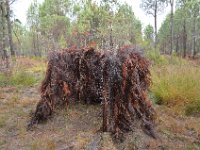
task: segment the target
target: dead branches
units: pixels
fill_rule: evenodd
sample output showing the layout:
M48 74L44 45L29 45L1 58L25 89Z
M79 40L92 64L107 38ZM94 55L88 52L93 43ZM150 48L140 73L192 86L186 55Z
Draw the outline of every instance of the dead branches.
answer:
M80 101L89 104L102 103L103 119L103 131L113 133L116 138L121 137L122 133L130 131L135 120L140 120L142 129L148 134L155 137L152 127L153 127L154 110L153 109L151 103L148 99L147 95L147 91L151 82L149 68L149 62L140 54L131 47L126 47L121 49L115 54L111 52L98 52L91 48L79 49L69 49L58 52L54 52L49 55L49 61L46 75L41 87L41 100L37 105L36 110L29 125L29 127L51 116L56 106L67 106L69 102L76 102Z

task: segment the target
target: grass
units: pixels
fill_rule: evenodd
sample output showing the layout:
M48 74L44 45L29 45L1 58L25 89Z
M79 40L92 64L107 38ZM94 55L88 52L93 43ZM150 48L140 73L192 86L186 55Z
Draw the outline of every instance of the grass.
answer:
M187 64L188 65L174 65L171 64L167 65L163 65L162 67L158 66L154 66L151 71L153 83L151 89L152 93L154 94L155 100L157 104L165 104L173 106L177 106L184 109L185 114L187 114L187 115L200 113L200 68Z
M39 59L22 58L15 69L11 72L6 74L0 73L0 127L1 133L0 140L0 149L21 149L40 150L47 149L51 150L68 148L75 149L85 149L94 139L100 133L97 132L101 125L101 120L99 117L100 106L89 106L80 104L74 105L70 105L68 110L60 110L56 112L54 117L45 124L38 125L33 131L26 131L26 125L30 118L29 114L31 110L35 110L35 106L40 97L39 93L37 90L41 79L42 79L45 72L46 65ZM155 63L151 70L153 80L153 84L151 88L151 95L157 103L175 106L181 109L184 108L184 112L191 114L197 113L200 109L196 104L200 104L199 88L200 82L199 80L200 74L199 68L193 67L187 63L182 66L184 60L180 63L177 57L170 59L165 56L161 56L161 58L168 63L159 64ZM200 134L200 118L196 117L177 115L174 112L175 108L171 109L164 105L161 106L155 107L159 117L157 125L160 136L164 142L160 144L160 140L151 140L139 130L136 129L133 133L127 134L129 137L125 143L121 145L114 144L109 134L105 133L100 136L99 148L103 149L115 149L125 147L125 149L136 149L148 144L149 149L154 149L160 145L167 149L199 149L199 143L197 138ZM26 86L26 88L15 88L19 86ZM33 77L33 83L26 80L32 80ZM25 81L20 80L23 77ZM30 87L35 84L37 86ZM196 138L195 142L192 140Z
M151 50L146 52L146 56L150 61L151 59L152 64L155 65L159 66L168 65L183 65L188 64L188 61L184 59L180 58L182 57L178 57L175 55L170 55L172 56L166 55L160 55L160 52L157 50Z
M6 117L4 116L0 116L0 128L3 128L6 124Z
M30 146L30 150L45 150L43 149L48 150L55 150L55 145L54 141L47 137L43 137L46 138L41 140L42 139L35 139Z
M42 61L31 59L26 58L22 59L19 59L13 67L13 70L12 67L10 72L9 70L6 72L0 73L0 87L11 86L21 86L25 87L32 86L42 80L43 77L45 73L46 64Z
M160 54L159 52L154 50L149 50L151 51L146 52L146 56L155 64L159 65L163 65L168 64L168 60L166 59L167 58L161 55Z
M7 143L5 142L7 141L4 140L0 141L0 149L2 149L3 145Z
M21 70L18 71L10 73L1 73L0 76L0 86L30 86L34 85L37 81L37 78L34 76L35 75Z

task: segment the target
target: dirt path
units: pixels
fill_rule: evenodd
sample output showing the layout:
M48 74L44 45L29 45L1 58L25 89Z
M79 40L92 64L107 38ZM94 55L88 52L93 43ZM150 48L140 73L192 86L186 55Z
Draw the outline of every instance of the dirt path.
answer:
M111 150L116 149L123 150L121 149L130 150L138 149L143 150L147 149L156 150L196 150L200 149L200 118L194 117L187 117L179 115L165 106L155 106L159 117L158 116L156 130L159 138L155 140L147 136L140 130L136 128L131 132L125 135L126 139L123 143L119 144L114 143L108 133L102 133L98 131L101 127L100 106L90 106L79 104L70 107L68 111L62 110L57 110L53 118L42 124L35 127L33 131L26 131L26 127L30 112L34 109L36 104L39 99L39 93L36 86L25 89L20 89L12 87L0 88L0 149L11 150L55 150L76 150L85 149L92 150L109 149Z

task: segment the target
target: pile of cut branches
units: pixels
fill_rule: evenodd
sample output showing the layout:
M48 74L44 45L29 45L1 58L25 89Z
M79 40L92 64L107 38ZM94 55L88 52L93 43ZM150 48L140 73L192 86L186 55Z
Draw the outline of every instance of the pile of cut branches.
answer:
M111 132L117 138L121 137L124 132L131 131L135 120L139 121L140 119L142 129L148 134L155 137L153 130L154 120L154 109L153 109L150 101L147 96L147 91L151 82L149 68L149 61L133 48L129 47L124 47L116 52L108 51L96 51L92 48L76 49L77 48L65 49L66 50L52 52L49 56L48 66L45 78L42 83L41 88L41 99L38 103L35 111L28 126L29 128L43 120L48 119L53 113L56 107L68 106L70 101L70 103L82 102L89 104L101 103L103 115L103 126L102 128L104 132Z

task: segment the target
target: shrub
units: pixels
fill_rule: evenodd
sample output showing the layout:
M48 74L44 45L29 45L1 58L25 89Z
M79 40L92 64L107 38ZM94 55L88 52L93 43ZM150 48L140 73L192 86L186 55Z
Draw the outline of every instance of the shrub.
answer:
M161 67L155 66L152 70L152 75L153 83L151 89L156 99L157 100L155 100L157 104L165 104L172 105L183 106L186 114L194 114L200 112L200 69L196 67L189 65L170 65Z
M183 65L188 64L187 60L180 58L182 57L178 57L175 55L161 55L159 51L158 50L154 50L152 49L148 51L146 51L146 56L152 61L154 65L167 65L171 64L176 65Z
M0 86L30 86L34 85L37 81L37 78L33 76L35 75L24 71L19 70L21 71L14 71L10 73L1 73L0 76Z
M160 55L159 51L151 50L150 50L146 52L147 57L155 64L159 65L163 65L168 64L168 61L165 56L161 55Z

